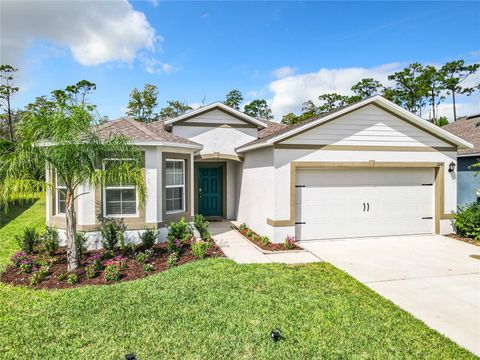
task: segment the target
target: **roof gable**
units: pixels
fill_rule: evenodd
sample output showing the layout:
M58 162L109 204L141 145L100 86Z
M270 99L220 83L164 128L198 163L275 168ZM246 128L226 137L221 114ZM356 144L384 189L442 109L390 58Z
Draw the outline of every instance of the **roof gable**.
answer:
M187 113L172 119L165 121L165 126L170 126L176 123L185 121L194 122L201 122L203 121L194 119L200 117L205 119L205 115L209 112L211 122L214 123L229 124L239 123L252 125L260 129L266 128L266 124L262 120L256 119L224 104L218 102L200 108ZM221 115L226 113L227 117Z
M345 115L358 110L370 104L374 104L380 107L390 113L418 128L423 130L436 137L446 142L462 148L471 148L472 144L415 115L409 112L404 109L380 96L375 96L359 102L320 116L308 119L303 122L290 126L262 139L257 140L237 148L237 152L243 152L266 146L270 146L283 140L291 137L297 134L338 119Z
M459 151L459 155L467 156L468 155L480 154L480 116L477 115L458 120L448 124L442 128L448 131L455 135L460 137L472 143L474 147L470 149L464 149Z

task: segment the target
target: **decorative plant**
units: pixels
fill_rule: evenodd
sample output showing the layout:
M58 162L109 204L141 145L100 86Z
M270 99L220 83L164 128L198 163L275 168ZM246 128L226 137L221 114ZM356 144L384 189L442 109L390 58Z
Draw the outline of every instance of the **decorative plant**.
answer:
M29 280L29 284L30 286L34 286L37 285L47 277L50 271L50 267L48 266L42 268L36 272L33 273Z
M295 246L295 237L292 235L287 235L287 236L284 241L283 245L285 249L293 249Z
M210 243L205 241L200 240L195 242L191 245L191 249L192 253L195 257L199 259L203 259L206 257L208 250L211 246Z
M13 256L12 255L10 259L15 266L18 267L20 266L22 260L25 260L29 258L25 252L17 252Z
M59 247L59 237L58 230L54 227L47 226L46 231L42 239L44 248L47 253L51 256L55 255L55 254Z
M61 272L57 277L59 281L65 281L68 277L68 272Z
M459 209L457 213L453 215L453 220L456 230L457 234L463 236L475 239L480 241L480 203L473 203Z
M148 249L152 248L156 241L158 237L158 231L151 229L146 228L143 233L139 234L142 244L144 249Z
M39 240L39 236L37 232L34 228L26 227L25 227L22 235L16 235L15 238L18 244L22 251L28 254L32 254L34 250L34 247L38 244Z
M76 274L71 274L67 276L66 280L67 284L72 285L77 284L78 282L78 275Z
M90 265L85 267L85 273L87 278L92 279L97 277L98 275L98 271L96 267L92 265Z
M114 264L110 264L106 266L104 272L104 277L105 281L119 281L121 276L120 271L120 269Z
M119 245L120 240L122 235L121 236L121 231L117 225L113 222L107 222L103 224L101 229L102 241L102 245L105 250L110 251L114 251Z
M126 259L120 256L115 256L114 258L104 261L103 264L105 267L106 268L109 266L113 265L117 267L119 269L124 269L127 267L126 263Z
M86 244L88 240L88 237L82 232L76 232L75 235L75 242L77 250L77 254L79 259L82 259L87 250L87 248Z
M209 223L204 217L203 215L199 214L195 214L193 218L194 227L196 228L200 235L202 239L206 241L210 241L211 240L211 236L209 230L208 232L208 227Z
M175 239L179 239L184 242L186 242L191 238L192 234L189 224L187 223L183 217L178 222L174 222L170 223L169 229L167 237L168 240L172 241Z
M143 267L143 269L145 273L152 272L154 270L154 266L151 264L144 264Z
M19 264L19 268L22 272L27 273L28 273L32 272L33 268L33 262L29 259L22 259Z
M143 264L147 262L149 260L150 256L149 256L145 253L144 252L140 252L136 257L136 260L141 263Z
M174 252L169 255L167 259L167 263L169 266L170 267L176 266L177 265L179 260L179 254Z
M262 244L266 246L270 244L270 240L268 236L265 236L261 237L261 240Z
M184 245L183 241L177 238L170 240L168 237L167 242L167 248L170 253L181 253L183 250L183 245Z
M248 238L252 237L253 233L254 234L252 230L248 228L245 230L245 236L250 237Z
M102 254L98 253L89 257L86 262L93 268L97 271L99 271L103 270L104 267L102 261L103 257Z
M248 230L248 225L247 227L246 223L242 223L239 227L239 231L242 232L244 232L247 228Z

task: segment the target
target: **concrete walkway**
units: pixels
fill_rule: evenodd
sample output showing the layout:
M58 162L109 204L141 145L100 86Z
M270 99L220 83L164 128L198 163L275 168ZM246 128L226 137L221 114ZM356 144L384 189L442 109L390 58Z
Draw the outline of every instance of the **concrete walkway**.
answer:
M228 221L210 222L209 229L215 242L222 250L226 256L234 260L235 262L244 264L249 263L278 263L295 264L317 262L322 261L309 251L282 253L278 253L266 254L259 250L243 237L236 230L232 229L232 223Z
M442 236L434 235L415 236L406 236L367 238L303 242L301 245L324 260L345 271L381 295L385 297L423 321L429 326L450 338L480 356L480 261L474 257L480 256L480 247Z

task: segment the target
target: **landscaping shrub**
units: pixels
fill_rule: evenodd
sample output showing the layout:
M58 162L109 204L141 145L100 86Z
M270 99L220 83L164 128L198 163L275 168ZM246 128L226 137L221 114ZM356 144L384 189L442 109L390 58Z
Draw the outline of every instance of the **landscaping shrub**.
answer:
M191 249L192 253L195 257L199 259L204 259L206 256L211 243L202 240L194 242L191 246Z
M101 229L102 241L102 245L105 250L110 251L114 251L119 245L119 244L123 238L123 230L118 227L117 225L112 222L108 222L103 225Z
M45 249L46 252L51 256L55 255L55 254L59 247L59 235L58 230L54 227L47 226L46 231L42 239L43 241L43 245Z
M22 272L27 273L31 273L33 269L33 263L30 259L26 258L26 259L21 260L19 264L19 268Z
M75 242L77 250L78 256L80 259L83 258L83 257L87 250L87 248L86 244L88 240L88 238L84 233L80 232L76 232L75 235Z
M172 240L168 239L167 240L167 248L170 253L181 253L183 250L183 244L182 240L176 238Z
M120 274L120 270L117 266L113 264L110 264L106 266L104 272L104 277L105 281L119 281L121 276Z
M119 269L124 269L127 267L126 263L126 259L120 256L115 256L114 258L107 260L103 262L103 265L105 268L111 265L113 265L117 267Z
M181 241L186 242L191 238L192 234L192 232L189 225L185 220L183 217L178 222L174 222L170 223L169 230L167 237L168 240L172 241L176 239L180 239Z
M144 264L143 267L144 272L146 273L150 272L154 270L154 266L151 264Z
M287 236L284 241L284 243L283 245L285 249L293 249L295 246L295 237L292 235L287 235Z
M204 217L203 215L199 214L195 214L193 220L194 225L203 240L207 241L211 241L211 236L209 230L208 232L208 227L209 223Z
M71 275L68 275L66 279L67 283L67 284L72 285L76 284L77 282L78 284L78 275L74 274L69 274Z
M136 260L141 263L143 264L147 262L150 258L151 257L147 254L143 252L141 252L136 256Z
M26 253L24 252L17 252L13 256L12 255L10 259L15 266L18 267L19 267L22 261L28 259L28 257Z
M460 208L453 218L456 231L458 235L480 240L480 203L473 203L464 207Z
M239 227L240 232L242 232L246 230L247 228L248 230L248 225L247 227L246 223L242 223Z
M245 232L245 235L250 238L251 237L252 237L254 233L253 232L251 229L247 228Z
M169 267L172 267L177 265L179 260L179 254L174 252L169 255L167 259L167 263Z
M152 248L156 241L158 237L158 231L151 229L145 229L144 233L139 234L144 249L148 249Z
M270 240L268 236L265 236L261 237L261 240L262 244L266 246L270 244Z
M68 277L68 272L63 272L59 274L57 278L58 278L59 281L65 281Z
M30 286L34 286L37 285L47 277L50 271L50 267L48 266L44 266L46 267L42 267L39 271L33 273L29 280L29 284Z
M89 265L97 271L99 271L103 270L104 267L102 262L103 258L102 254L98 253L96 253L88 258L86 261Z
M86 266L85 269L86 277L90 279L96 278L98 275L98 271L96 267L92 265L88 265L90 266Z
M22 251L28 254L32 254L34 249L35 245L37 245L39 241L39 236L35 228L25 227L22 235L16 235L15 238L19 246Z

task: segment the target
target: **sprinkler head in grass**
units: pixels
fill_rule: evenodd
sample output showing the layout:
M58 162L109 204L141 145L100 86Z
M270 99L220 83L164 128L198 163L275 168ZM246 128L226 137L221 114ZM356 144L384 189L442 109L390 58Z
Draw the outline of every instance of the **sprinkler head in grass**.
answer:
M277 329L272 330L271 335L272 340L275 342L276 342L283 338L281 335L280 329L277 328Z
M125 355L125 360L136 360L136 358L135 354L131 353Z

